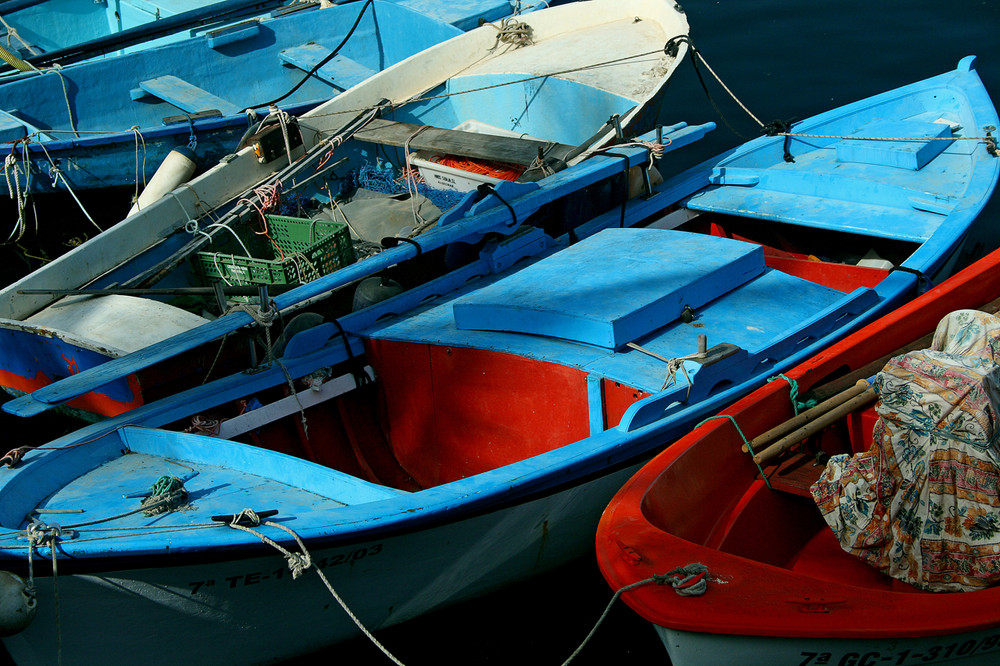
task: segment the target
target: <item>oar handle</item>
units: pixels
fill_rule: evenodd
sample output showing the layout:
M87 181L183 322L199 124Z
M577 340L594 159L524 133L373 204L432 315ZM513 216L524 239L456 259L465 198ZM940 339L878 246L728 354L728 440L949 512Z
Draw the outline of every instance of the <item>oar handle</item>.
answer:
M873 402L878 398L874 389L869 387L865 390L823 414L818 416L801 427L780 439L770 446L754 456L754 462L761 465L825 427L837 421L853 411Z

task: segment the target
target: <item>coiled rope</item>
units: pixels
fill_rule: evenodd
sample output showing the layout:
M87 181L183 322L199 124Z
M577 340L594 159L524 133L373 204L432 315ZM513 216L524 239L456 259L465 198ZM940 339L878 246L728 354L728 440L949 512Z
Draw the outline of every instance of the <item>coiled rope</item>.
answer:
M493 23L483 21L479 25L488 25L498 31L494 45L488 51L492 53L502 44L508 45L508 51L511 48L516 49L533 44L531 26L522 21L518 21L516 16L511 16L502 20L499 26Z

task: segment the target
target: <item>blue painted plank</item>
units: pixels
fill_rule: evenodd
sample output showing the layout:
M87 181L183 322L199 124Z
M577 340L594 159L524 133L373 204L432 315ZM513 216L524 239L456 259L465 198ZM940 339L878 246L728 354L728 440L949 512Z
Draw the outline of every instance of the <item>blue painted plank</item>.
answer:
M241 109L235 105L173 75L167 75L139 82L141 89L189 113L194 113L217 108L224 116L241 113Z
M864 138L839 140L835 145L837 160L841 162L852 162L919 170L951 144L952 141L940 140L952 136L951 128L948 124L907 120L887 120L863 126L852 134ZM872 140L872 139L904 138L900 141ZM924 141L904 139L926 139Z
M602 231L530 267L456 301L453 307L456 326L460 329L506 331L549 336L616 349L676 320L686 307L697 308L764 272L763 248L725 238L651 229L619 229Z
M317 77L340 89L345 90L373 76L376 72L368 67L348 57L339 54L314 72ZM285 49L279 53L279 57L283 62L308 72L330 54L330 49L314 42L309 43Z

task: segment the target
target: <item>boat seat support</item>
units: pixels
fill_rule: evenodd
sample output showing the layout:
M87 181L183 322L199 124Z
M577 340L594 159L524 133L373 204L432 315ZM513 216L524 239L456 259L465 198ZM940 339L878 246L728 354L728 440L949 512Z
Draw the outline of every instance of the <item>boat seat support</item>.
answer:
M314 75L323 81L341 90L345 90L371 77L377 72L350 58L338 54L316 71ZM309 72L320 62L330 54L330 49L314 42L310 42L305 44L285 49L279 53L279 58L283 64Z
M215 108L225 116L241 113L242 109L235 105L173 75L167 75L139 82L140 88L131 90L130 95L133 100L137 100L149 95L157 97L189 113L196 113Z

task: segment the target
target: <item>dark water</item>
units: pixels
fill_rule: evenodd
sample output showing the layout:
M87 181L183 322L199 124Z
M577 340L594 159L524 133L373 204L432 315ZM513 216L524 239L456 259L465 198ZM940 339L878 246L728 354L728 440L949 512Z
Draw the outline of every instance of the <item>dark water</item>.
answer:
M684 4L691 27L691 37L710 65L749 109L764 122L776 119L794 120L952 69L964 55L979 55L979 72L994 99L1000 99L1000 47L996 38L1000 22L1000 2L983 0L882 0L878 2L815 0L690 0ZM542 579L510 587L503 592L380 632L378 638L406 664L560 664L573 652L602 613L612 594L599 574L591 556ZM722 151L756 134L756 125L712 83L711 94L741 137L728 130L705 96L691 66L686 63L672 80L661 116L663 123L717 121L720 127L700 144L680 151L661 167L665 174ZM666 654L651 628L619 602L574 664L667 663ZM344 663L378 664L391 663L364 639L297 660L295 664ZM994 197L985 214L1000 223L1000 197ZM40 421L26 426L36 434L52 424ZM71 205L62 214L67 221L80 216ZM282 640L279 634L262 640Z

